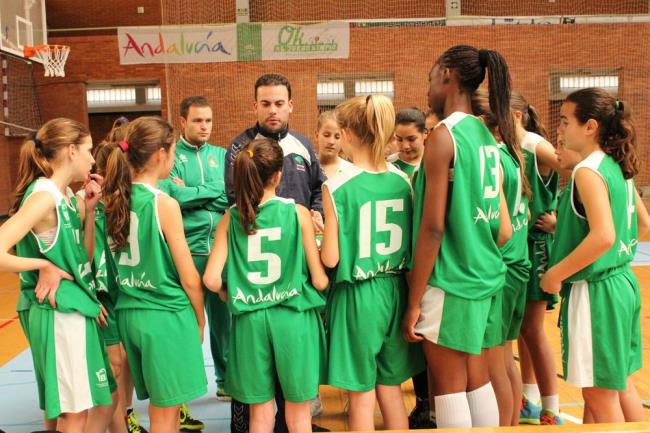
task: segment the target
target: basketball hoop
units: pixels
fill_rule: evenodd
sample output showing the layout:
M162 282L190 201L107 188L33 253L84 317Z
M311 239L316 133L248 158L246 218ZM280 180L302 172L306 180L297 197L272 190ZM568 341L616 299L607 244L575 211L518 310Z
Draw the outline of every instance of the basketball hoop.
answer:
M38 45L33 47L25 46L24 49L24 53L25 57L31 58L35 57L42 61L45 71L44 77L65 77L64 67L70 50L70 46L60 45Z

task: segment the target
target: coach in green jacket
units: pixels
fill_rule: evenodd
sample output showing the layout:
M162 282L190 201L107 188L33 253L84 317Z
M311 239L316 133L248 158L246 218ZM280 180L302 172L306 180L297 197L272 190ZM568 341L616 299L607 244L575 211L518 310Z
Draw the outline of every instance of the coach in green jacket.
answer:
M209 253L213 247L216 225L228 206L228 202L224 182L226 149L207 143L212 129L212 110L206 98L198 96L184 98L180 107L181 136L177 143L175 161L169 177L160 187L179 202L182 212L185 235L196 267L200 275L204 273ZM229 400L223 389L225 374L228 336L230 331L231 318L226 306L215 293L205 290L205 307L207 312L212 356L214 361L218 399Z

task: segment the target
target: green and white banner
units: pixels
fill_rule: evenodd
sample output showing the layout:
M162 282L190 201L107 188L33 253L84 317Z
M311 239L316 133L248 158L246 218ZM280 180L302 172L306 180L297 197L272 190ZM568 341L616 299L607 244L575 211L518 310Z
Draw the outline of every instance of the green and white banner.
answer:
M118 41L120 56L120 64L183 63L227 62L236 61L286 60L348 58L350 35L349 22L327 22L315 24L265 23L245 23L216 26L171 26L149 27L118 27Z

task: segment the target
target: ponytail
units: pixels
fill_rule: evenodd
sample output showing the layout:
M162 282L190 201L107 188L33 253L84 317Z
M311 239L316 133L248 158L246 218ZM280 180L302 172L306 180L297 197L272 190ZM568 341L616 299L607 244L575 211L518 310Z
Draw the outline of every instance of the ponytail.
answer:
M256 233L256 216L257 208L262 198L264 191L264 185L261 179L254 160L255 156L250 149L251 145L247 145L239 154L235 159L234 172L237 173L234 177L234 190L236 194L236 205L240 215L242 226L246 234L250 235Z
M480 49L479 56L482 65L485 65L488 73L489 105L491 112L495 115L501 137L510 149L514 147L516 142L516 134L514 122L512 114L510 110L511 86L511 81L508 66L504 58L496 51Z
M124 127L122 140L108 144L110 151L106 159L105 177L103 195L105 206L107 233L112 239L111 250L116 251L126 246L128 242L130 227L131 197L133 177L144 170L153 154L162 148L169 151L174 141L173 128L168 122L159 117L147 116L138 118Z
M252 141L242 149L235 159L233 176L236 207L240 215L242 227L247 235L253 235L256 231L256 216L258 208L264 193L264 189L269 183L274 175L282 170L284 157L283 152L277 141L267 138L259 138Z
M604 151L610 155L619 164L626 179L634 178L639 171L639 162L637 154L636 137L636 132L632 118L631 111L621 100L616 102L621 107L616 110L617 114L613 120L609 133L601 134L604 143L603 147Z
M30 185L39 177L50 177L53 173L51 162L57 157L60 150L72 144L77 145L90 134L87 128L79 122L65 118L56 118L47 122L22 144L19 159L18 178L12 203L10 208L9 215L15 214L18 210Z
M636 132L630 109L625 102L617 100L602 88L586 88L571 93L565 101L575 103L575 110L574 114L580 124L586 123L590 118L598 121L598 142L602 150L613 158L620 166L625 179L632 179L639 171L639 162L637 154Z
M112 251L116 251L127 245L130 227L130 207L132 183L132 173L127 158L122 150L117 143L110 143L110 151L107 156L106 161L103 189L103 198L105 206L107 233L110 234L112 241L111 247Z
M381 95L369 95L366 99L366 119L369 135L373 137L371 146L374 164L380 166L385 163L384 151L389 142L392 138L395 126L395 112L393 104L388 97Z
M13 215L18 211L28 187L39 177L50 177L52 174L52 169L47 159L43 156L42 151L36 148L36 145L33 139L28 139L21 147L18 172L18 179L13 201L8 215Z
M522 116L522 127L527 131L535 133L541 136L548 141L548 133L537 112L533 106L529 104L523 96L517 92L512 92L510 102L511 110L520 112Z
M363 144L370 146L373 162L377 166L382 167L386 165L384 151L391 139L395 128L395 110L392 102L388 97L381 95L369 95L366 97L360 96L352 98L338 105L336 109L338 122L341 129L349 129L360 139Z
M490 110L494 115L498 124L500 134L505 142L514 143L516 136L514 122L510 112L511 82L508 65L503 57L496 51L484 49L477 49L471 46L463 45L456 45L445 51L437 61L437 64L443 67L456 70L461 90L471 95L480 85L484 80L487 71L488 77L489 101Z

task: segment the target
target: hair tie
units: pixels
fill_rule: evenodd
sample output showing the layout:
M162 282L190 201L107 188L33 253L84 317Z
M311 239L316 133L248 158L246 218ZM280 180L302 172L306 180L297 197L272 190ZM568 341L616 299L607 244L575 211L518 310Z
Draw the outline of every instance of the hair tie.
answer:
M622 111L624 108L623 102L619 100L616 100L615 105L615 110L618 111Z
M254 155L253 151L251 149L247 149L247 152L250 158L252 159Z
M366 98L366 106L369 103L372 96L372 94L368 94Z
M37 138L37 131L32 131L28 134L27 139L32 141L35 143L35 147L38 149L42 149L42 141Z
M479 61L481 68L486 68L488 64L489 51L485 49L480 49L478 52Z
M129 148L129 147L128 143L124 140L121 140L117 143L122 152L127 152Z

